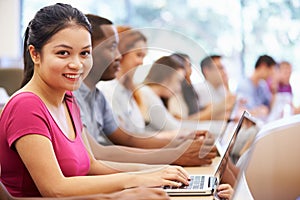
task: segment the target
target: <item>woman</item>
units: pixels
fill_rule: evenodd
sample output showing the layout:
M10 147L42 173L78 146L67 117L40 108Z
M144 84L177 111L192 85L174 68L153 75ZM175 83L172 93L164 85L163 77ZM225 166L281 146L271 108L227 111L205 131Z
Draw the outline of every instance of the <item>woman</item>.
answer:
M66 4L57 4L40 9L26 29L24 43L24 71L25 75L22 88L15 93L4 108L0 120L0 143L1 181L13 196L47 196L51 197L60 196L73 196L114 192L129 188L141 186L150 187L168 185L178 186L182 184L188 184L188 174L180 167L174 166L150 172L138 173L117 173L118 171L110 168L95 160L92 154L87 150L81 135L83 129L78 106L71 91L78 89L82 81L90 71L92 63L91 27L86 17L78 10Z
M174 116L179 119L190 119L201 120L200 116L191 117L196 113L198 113L201 109L199 103L199 98L192 84L192 82L190 78L192 73L192 69L190 57L186 54L180 53L175 53L171 56L175 56L179 59L181 59L183 64L184 64L186 73L185 78L182 82L181 85L181 92L178 93L174 95L168 100L167 107L168 109L173 115Z
M145 134L145 123L138 106L141 102L140 97L138 93L134 93L135 89L135 84L133 80L136 69L143 64L144 59L147 54L147 40L143 33L130 27L126 26L119 26L117 27L119 38L119 43L118 48L122 56L120 60L120 69L116 75L116 79L108 82L101 82L100 87L105 96L112 106L114 114L118 117L118 120L122 128L126 130L131 132Z
M173 114L176 118L186 120L197 120L195 121L204 120L223 120L224 116L224 111L226 111L225 107L225 102L222 101L218 103L214 104L209 104L201 108L201 99L198 95L192 83L191 79L192 70L190 58L187 54L179 53L175 53L171 55L177 57L177 59L181 60L185 67L186 73L185 79L181 82L181 92L180 92L169 99L167 105L168 110ZM226 73L223 79L227 78ZM230 106L229 110L232 108Z
M173 56L163 56L154 62L150 70L143 83L138 88L138 92L140 92L142 97L143 106L144 106L141 110L148 125L150 127L155 130L171 130L180 129L180 122L169 113L165 106L166 104L166 100L181 90L181 83L185 76L185 70L184 66L180 60Z

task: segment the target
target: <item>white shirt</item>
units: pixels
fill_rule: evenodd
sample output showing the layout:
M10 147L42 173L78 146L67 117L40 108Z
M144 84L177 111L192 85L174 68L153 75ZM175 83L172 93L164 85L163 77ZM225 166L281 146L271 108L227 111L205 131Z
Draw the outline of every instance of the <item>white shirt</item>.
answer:
M143 104L145 107L146 113L144 113L144 117L147 124L147 129L152 130L176 130L180 129L180 125L181 123L172 116L167 110L159 96L157 96L152 89L148 86L144 86L140 88L139 87L140 92L142 95L142 100Z
M116 79L115 79L111 81L103 81L97 84L97 86L103 93L107 100L110 104L112 108L114 115L118 119L120 127L130 132L135 133L145 133L145 122L140 110L135 100L132 95L132 91L127 89Z
M194 84L195 91L196 91L199 97L199 102L201 107L204 107L208 105L208 104L212 104L219 103L224 100L224 99L226 95L226 91L223 85L220 85L220 87L216 88L210 83L207 81L202 82L197 84Z

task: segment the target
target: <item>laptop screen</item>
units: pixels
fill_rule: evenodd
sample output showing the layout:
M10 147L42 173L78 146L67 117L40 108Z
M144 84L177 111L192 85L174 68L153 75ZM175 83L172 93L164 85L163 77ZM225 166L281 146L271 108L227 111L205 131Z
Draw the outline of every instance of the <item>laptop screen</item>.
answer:
M239 121L237 125L225 152L215 173L215 177L219 178L218 179L218 180L222 180L222 178L226 169L228 162L230 158L232 162L234 165L236 162L243 153L252 143L254 139L255 135L258 131L255 121L251 118L250 114L246 111L245 110ZM241 136L246 137L248 137L248 140L241 145L239 139ZM233 150L236 150L234 155ZM251 130L251 135L247 133L250 133ZM238 146L239 148L236 147Z

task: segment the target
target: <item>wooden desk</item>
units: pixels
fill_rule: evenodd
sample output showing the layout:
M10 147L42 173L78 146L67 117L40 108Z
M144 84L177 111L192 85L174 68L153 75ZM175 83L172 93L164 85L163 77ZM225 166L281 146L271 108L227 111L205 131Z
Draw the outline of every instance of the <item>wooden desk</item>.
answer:
M206 174L213 175L216 170L218 166L221 159L219 158L221 157L216 157L211 165L207 166L199 167L185 167L185 168L189 173L190 174ZM211 195L209 196L171 196L171 199L174 200L188 200L190 199L213 200L213 196Z

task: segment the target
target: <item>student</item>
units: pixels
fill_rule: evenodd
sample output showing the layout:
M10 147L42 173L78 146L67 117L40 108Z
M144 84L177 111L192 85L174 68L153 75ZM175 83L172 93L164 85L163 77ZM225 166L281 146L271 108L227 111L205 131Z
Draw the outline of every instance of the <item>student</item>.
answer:
M231 116L230 115L236 100L236 96L230 93L228 85L228 77L224 66L222 63L222 56L218 55L209 55L201 60L200 65L202 73L205 79L204 82L198 84L194 84L195 90L198 94L199 98L200 107L204 108L208 108L213 111L211 111L211 115L212 119L219 120L229 119Z
M228 77L223 64L222 63L222 57L219 55L209 55L201 60L200 67L201 67L201 71L205 79L204 83L203 84L195 85L198 93L201 98L201 106L205 106L209 104L210 103L218 103L224 100L225 96L229 89L228 88Z
M181 90L181 83L185 76L185 71L184 67L181 62L177 58L170 56L163 56L155 61L151 67L143 83L137 89L141 94L144 107L143 113L145 120L148 124L153 130L173 130L180 129L181 125L180 121L173 117L170 113L165 106L164 99L168 99L174 94Z
M282 93L286 92L287 93L293 94L292 92L292 88L290 83L290 79L292 72L292 64L287 61L283 61L279 63L279 74L278 87L277 92Z
M253 74L248 78L244 79L240 83L237 89L237 95L238 95L245 99L245 109L249 110L253 116L265 120L269 114L271 107L272 99L272 95L266 82L267 79L271 76L276 65L275 60L270 56L266 55L262 55L258 57L258 58L255 64L255 68Z
M188 184L188 176L183 168L176 166L169 166L159 170L136 173L118 173L119 171L96 161L91 152L87 150L82 135L83 128L78 107L71 91L78 89L80 85L91 69L92 65L92 56L91 27L86 17L78 10L66 4L57 3L39 10L26 28L24 43L24 67L25 75L22 88L16 92L4 107L0 120L0 147L1 181L12 195L20 197L46 196L50 197L65 196L74 196L104 193L110 193L141 186L150 187L169 185L178 186L182 184Z
M226 104L223 100L217 103L208 103L201 106L202 97L206 96L205 98L209 97L210 93L206 91L198 92L197 93L195 85L192 82L190 78L192 73L192 70L190 58L188 55L181 53L175 53L171 56L175 56L183 62L185 67L186 73L185 79L181 82L181 92L180 92L169 99L168 106L169 111L175 116L180 119L193 120L225 120L231 116L224 116L225 106L229 105L228 110L232 109L233 104ZM234 98L231 99L234 100Z
M101 80L110 80L115 78L117 73L120 69L119 67L121 56L118 50L118 35L115 28L109 20L98 16L89 14L87 16L93 28L92 36L93 50L93 56L94 60L92 69L80 87L74 94L79 103L81 110L83 122L88 132L87 137L91 145L93 153L97 159L101 159L115 161L132 162L136 162L152 164L168 164L170 163L185 166L203 165L212 163L212 159L216 156L216 149L212 146L214 141L209 135L205 138L198 138L194 140L187 140L178 146L171 148L164 148L172 141L168 138L164 138L158 135L151 137L134 137L127 132L117 124L113 116L111 107L100 90L95 85ZM119 146L113 145L101 145L97 142L106 142L108 139ZM200 149L210 149L203 157L199 158L199 153ZM138 147L140 148L131 148L125 147L122 145ZM144 148L154 148L156 145L157 149L148 150ZM203 136L207 133L203 132ZM105 136L109 137L106 140Z
M114 114L117 118L120 126L127 131L137 133L143 135L148 134L145 130L145 124L144 119L140 111L139 106L141 104L140 99L141 98L138 93L135 93L135 84L133 80L136 69L143 64L143 60L147 54L147 39L141 31L135 30L130 27L126 26L119 26L117 27L119 38L119 43L118 48L122 56L120 60L120 70L116 74L116 78L110 81L102 81L97 84L97 87L101 90L113 109L112 109Z
M194 114L199 112L201 109L199 103L199 98L192 84L192 82L190 78L192 73L192 69L190 57L186 54L180 53L175 53L171 55L179 58L185 67L186 74L184 79L181 84L181 91L175 94L168 100L167 107L168 109L176 118L181 119L193 119L200 120L202 116L195 116L194 118Z

